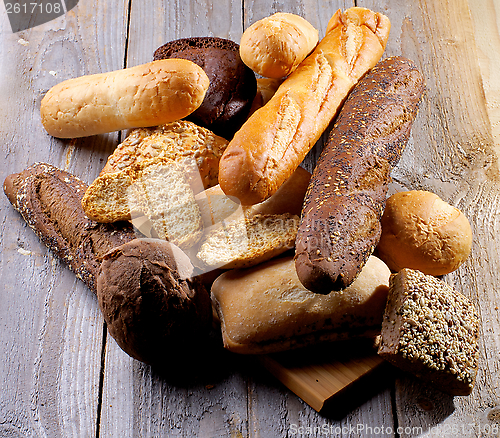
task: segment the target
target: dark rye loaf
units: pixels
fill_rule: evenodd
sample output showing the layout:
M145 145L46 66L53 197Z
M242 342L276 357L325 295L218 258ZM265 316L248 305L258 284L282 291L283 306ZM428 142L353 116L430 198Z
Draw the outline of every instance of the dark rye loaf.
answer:
M380 220L383 213L391 170L397 164L409 138L411 127L417 113L419 103L424 90L424 79L412 62L400 57L392 57L379 62L356 86L345 103L330 134L313 173L303 205L301 221L296 241L295 264L299 280L308 289L321 294L343 289L352 283L363 267L379 241L381 232Z
M210 83L203 102L199 108L189 116L188 120L209 129L216 134L230 140L234 134L241 126L247 117L257 92L257 84L254 72L244 64L240 57L238 44L230 40L216 37L191 37L171 41L158 48L154 54L154 60L174 58L180 58L190 60L202 68L208 76Z
M87 188L86 184L74 176L49 164L37 163L19 173L9 175L4 182L4 191L11 203L46 246L65 262L72 271L96 294L97 288L96 282L101 260L108 251L136 238L132 225L125 222L110 224L101 224L89 219L85 214L81 206L81 200Z

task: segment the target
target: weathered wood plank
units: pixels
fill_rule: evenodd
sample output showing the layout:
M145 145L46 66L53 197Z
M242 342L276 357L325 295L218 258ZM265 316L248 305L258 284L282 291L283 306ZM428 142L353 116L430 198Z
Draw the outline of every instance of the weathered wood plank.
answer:
M490 0L470 0L469 5L474 27L474 31L481 75L486 98L487 109L492 128L492 133L495 144L496 153L500 156L500 82L498 79L498 71L500 71L500 30L499 25L500 5L498 1Z
M95 297L43 246L2 194L0 198L0 280L2 284L0 314L2 329L0 333L0 376L2 390L0 394L0 435L30 437L95 437L98 410L103 324ZM44 161L69 170L86 180L93 179L103 164L99 162L116 140L116 134L74 141L53 139L46 134L40 122L39 107L41 98L50 87L62 80L84 74L121 68L124 60L125 22L115 21L112 26L104 26L106 8L103 2L89 1L81 4L67 15L32 29L12 34L2 2L0 9L0 69L1 75L0 130L3 134L0 174L1 182L10 173L17 172L37 161ZM116 1L113 9L125 17L126 9L124 2Z

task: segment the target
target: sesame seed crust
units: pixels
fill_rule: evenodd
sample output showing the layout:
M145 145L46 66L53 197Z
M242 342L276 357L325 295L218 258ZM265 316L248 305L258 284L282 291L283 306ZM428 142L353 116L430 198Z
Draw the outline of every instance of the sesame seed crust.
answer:
M296 243L296 268L300 280L305 287L315 292L322 293L343 289L354 281L379 241L381 232L380 220L384 209L391 169L397 164L409 138L411 127L417 113L419 103L424 91L424 78L412 62L402 57L391 57L379 62L356 86L344 104L316 166L305 198L301 221ZM335 232L339 234L333 239L329 239Z
M89 219L83 211L81 204L87 185L76 177L49 164L37 163L17 174L8 175L4 183L4 190L11 203L44 244L59 258L95 293L97 276L102 257L111 249L136 238L133 228L129 223L101 224Z
M459 293L443 281L415 270L403 269L399 273L391 275L389 295L382 326L382 340L378 353L388 361L426 381L445 392L455 395L469 395L473 389L478 366L479 317L474 306L467 297Z

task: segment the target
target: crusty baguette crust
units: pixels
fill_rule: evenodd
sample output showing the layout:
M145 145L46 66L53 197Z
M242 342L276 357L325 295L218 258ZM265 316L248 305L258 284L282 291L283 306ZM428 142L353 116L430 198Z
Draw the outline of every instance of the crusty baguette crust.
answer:
M110 250L134 239L136 236L131 225L124 222L113 224L99 224L89 219L85 214L80 204L87 185L74 176L51 165L43 163L38 163L17 174L8 175L4 183L4 190L10 202L46 246L51 250L96 294L98 271L102 258Z
M43 125L49 134L61 138L82 137L131 128L155 126L178 120L190 114L201 105L210 82L202 68L190 61L177 59L155 61L134 67L106 73L82 76L64 81L52 87L42 99L40 112Z
M396 165L407 142L424 88L423 77L412 62L400 57L384 59L360 81L345 103L319 159L313 174L304 203L299 231L296 243L296 267L298 276L305 287L319 293L329 293L332 289L340 290L352 283L372 253L380 238L381 229L380 220L384 209L391 169Z
M327 33L314 50L280 86L269 102L253 114L236 134L221 158L219 169L219 184L227 195L237 197L244 204L253 204L261 202L273 194L298 166L328 126L349 92L362 75L377 63L384 51L390 28L390 22L384 15L361 8L351 8L342 14L339 10L330 20Z

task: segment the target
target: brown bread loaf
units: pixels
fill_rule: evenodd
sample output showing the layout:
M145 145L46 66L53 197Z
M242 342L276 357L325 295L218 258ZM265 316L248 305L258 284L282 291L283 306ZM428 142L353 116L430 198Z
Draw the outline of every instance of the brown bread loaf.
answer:
M388 38L390 27L389 19L383 15L363 8L350 8L343 13L339 11L330 19L325 36L313 51L280 86L268 103L253 113L230 142L221 159L219 167L219 183L226 195L237 197L244 205L260 203L272 195L300 164L328 126L348 94L359 79L378 62L382 55Z
M299 231L296 242L296 268L299 279L306 288L319 293L328 293L332 290L340 290L352 283L374 250L380 238L381 229L380 220L383 213L391 169L396 165L407 142L424 88L423 77L412 62L399 56L383 60L366 75L355 88L344 105L315 168L304 203Z
M398 367L429 383L434 387L452 395L468 395L472 392L477 374L479 353L478 347L479 329L479 319L478 314L472 302L443 281L419 271L406 268L391 276L389 294L382 324L381 341L378 352L381 357Z
M19 173L10 175L4 181L4 192L12 204L45 245L67 264L70 269L95 293L97 276L102 257L110 250L136 238L132 225L124 222L112 224L101 224L91 220L86 216L81 206L81 200L88 186L76 177L49 164L38 163Z
M254 72L242 62L239 52L239 45L233 41L223 38L206 36L204 37L192 37L179 39L168 42L157 49L154 54L154 60L180 58L192 61L203 69L209 78L210 83L203 101L199 108L187 118L197 124L206 128L229 140L241 126L247 117L256 93L256 78Z

